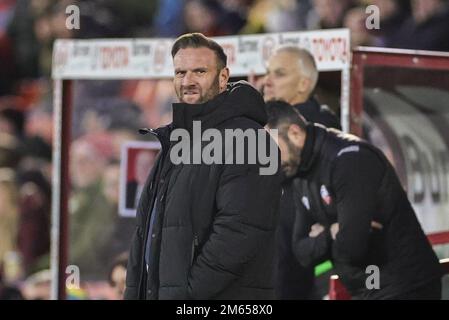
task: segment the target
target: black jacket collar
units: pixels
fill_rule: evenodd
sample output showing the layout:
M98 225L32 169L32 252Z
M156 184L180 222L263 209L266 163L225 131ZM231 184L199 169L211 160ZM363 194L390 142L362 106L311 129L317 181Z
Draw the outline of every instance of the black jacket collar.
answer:
M303 149L301 153L301 162L297 174L298 177L303 178L311 171L318 159L319 155L325 136L326 128L321 125L317 124L309 123L306 127L306 136L305 143Z
M202 130L216 127L222 123L233 118L240 117L246 117L257 122L262 126L266 125L267 116L263 99L259 92L245 81L240 81L235 83L229 84L227 90L221 93L212 99L204 103L199 104L173 103L173 122L174 128L183 128L191 132L193 125L193 121L201 121L201 126Z

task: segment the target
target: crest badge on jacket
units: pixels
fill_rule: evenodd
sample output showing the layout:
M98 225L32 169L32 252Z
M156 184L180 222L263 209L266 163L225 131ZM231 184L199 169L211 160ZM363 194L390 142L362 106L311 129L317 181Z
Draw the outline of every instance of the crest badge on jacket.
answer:
M332 199L325 185L322 185L320 189L320 194L322 199L324 203L328 206L332 203Z

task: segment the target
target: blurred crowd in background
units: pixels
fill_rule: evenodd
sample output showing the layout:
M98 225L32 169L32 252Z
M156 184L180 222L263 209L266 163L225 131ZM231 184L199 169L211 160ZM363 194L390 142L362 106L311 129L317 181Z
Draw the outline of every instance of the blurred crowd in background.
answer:
M378 46L413 49L449 51L449 0L257 0L86 0L82 1L50 0L0 0L0 298L49 299L49 272L52 140L53 140L51 63L53 41L58 38L176 37L184 32L200 32L208 36L215 36L324 29L346 27L351 30L352 46ZM171 122L170 105L174 101L171 81L136 80L132 81L77 81L74 86L74 108L70 166L71 173L70 224L70 262L80 267L83 279L107 280L116 291L98 293L100 298L119 298L119 280L115 281L111 267L119 260L122 266L134 225L133 219L120 217L118 211L120 147L124 141L139 139L135 130L142 126L154 127ZM80 8L80 29L66 29L66 7L73 4ZM368 15L365 10L368 5L376 5L380 11L380 29L367 30L365 22ZM74 298L96 298L88 293L71 292Z

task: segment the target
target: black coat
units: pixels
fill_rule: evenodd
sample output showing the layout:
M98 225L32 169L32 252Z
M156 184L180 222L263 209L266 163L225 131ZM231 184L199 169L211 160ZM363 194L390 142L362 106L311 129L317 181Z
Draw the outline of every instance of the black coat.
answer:
M294 105L294 106L303 116L307 121L315 123L321 124L329 128L333 128L341 130L340 122L338 118L333 111L326 106L320 105L318 101L314 97L310 97L306 102Z
M276 236L277 250L276 283L276 298L283 300L303 300L313 298L311 296L315 278L314 271L314 265L303 266L298 261L293 252L292 240L293 228L295 221L295 215L294 194L295 190L291 179L284 181L282 186L283 190L280 206L280 218ZM308 235L308 232L303 235Z
M380 150L354 136L316 125L308 125L304 149L301 154L302 158L297 177L294 181L296 192L295 203L297 210L293 240L294 253L303 266L314 265L329 258L333 261L336 271L344 285L348 288L353 296L372 299L390 299L427 284L441 277L439 263L417 219L413 209L392 167ZM372 273L366 273L367 265L377 265L380 271L380 290L370 290L366 289L366 279ZM304 233L315 223L319 223L326 227L325 231L315 238L304 237ZM331 239L329 228L335 222L339 222L339 230L335 242ZM372 220L384 226L381 230L371 227Z
M127 274L125 299L273 299L274 236L281 190L279 170L273 175L259 175L260 164L183 164L174 165L169 158L170 141L169 136L174 128L183 128L191 132L193 120L201 120L202 129L217 128L222 134L225 129L262 129L266 121L266 113L263 100L259 93L248 84L240 82L231 86L225 91L206 103L194 105L179 103L173 105L173 121L171 125L154 130L161 142L162 149L142 194L137 211L137 228L131 245ZM157 199L151 248L151 257L147 272L144 257L149 221L154 199Z

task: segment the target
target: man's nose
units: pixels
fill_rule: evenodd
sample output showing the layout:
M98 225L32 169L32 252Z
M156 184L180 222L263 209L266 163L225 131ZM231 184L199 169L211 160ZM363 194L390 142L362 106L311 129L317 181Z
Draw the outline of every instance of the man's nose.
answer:
M270 75L268 74L266 74L263 80L263 85L266 86L271 86L272 84L272 80Z
M187 71L184 76L183 79L182 84L183 86L187 86L191 85L195 83L194 75L193 72Z

